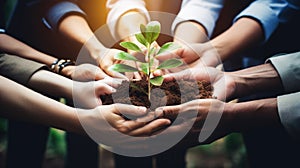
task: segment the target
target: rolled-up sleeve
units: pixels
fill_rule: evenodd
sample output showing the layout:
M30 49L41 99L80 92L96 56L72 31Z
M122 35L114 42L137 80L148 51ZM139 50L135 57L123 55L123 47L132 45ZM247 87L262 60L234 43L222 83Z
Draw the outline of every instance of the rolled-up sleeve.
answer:
M300 97L300 92L295 93L281 96L280 95L277 99L278 107L278 111L281 122L284 127L288 132L290 135L296 139L300 140L300 105L299 101Z
M71 13L75 13L84 17L86 17L86 16L85 12L80 9L78 5L73 2L69 1L62 1L56 3L48 9L44 18L43 17L43 22L48 28L53 30L57 30L58 26L60 22L63 18Z
M287 93L295 92L300 90L300 52L295 52L297 53L286 54L281 56L273 57L269 59L272 64L278 73L282 81L283 87L284 87L284 91Z
M181 8L179 12L172 25L172 32L174 33L175 30L178 24L185 21L195 21L199 23L205 28L208 33L208 36L211 37L214 28L217 20L219 16L220 12L223 7L223 0L183 0L182 3Z
M150 21L150 17L148 11L145 6L145 2L142 0L107 0L106 6L109 11L106 22L115 39L116 38L117 38L115 34L116 30L116 27L118 19L125 13L131 10L133 10L138 11L138 12L143 14L148 21Z
M257 0L251 3L251 4L235 17L234 22L243 17L249 17L254 19L258 21L261 25L264 31L264 35L265 39L263 40L267 41L278 26L280 22L286 22L292 13L290 12L292 8L291 4L284 0Z
M29 80L33 74L37 71L41 69L47 69L47 66L43 64L38 63L33 61L21 58L21 57L4 54L0 54L0 75L1 75L10 79L21 84L26 86Z

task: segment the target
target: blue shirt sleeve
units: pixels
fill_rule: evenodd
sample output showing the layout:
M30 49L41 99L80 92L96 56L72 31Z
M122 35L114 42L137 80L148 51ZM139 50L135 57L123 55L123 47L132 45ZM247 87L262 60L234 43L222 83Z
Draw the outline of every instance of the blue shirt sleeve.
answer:
M281 23L287 22L294 14L295 11L299 10L300 3L295 0L257 0L253 2L245 9L239 14L235 17L234 21L236 21L240 18L245 17L249 17L254 19L258 21L261 25L264 31L265 39L265 41L267 41L278 26Z
M57 30L58 26L58 25L62 19L66 16L71 13L75 13L84 16L82 17L86 17L86 16L85 12L80 9L78 5L73 2L69 1L62 1L55 4L51 7L49 9L46 14L44 18L42 19L44 24L50 29L55 30Z

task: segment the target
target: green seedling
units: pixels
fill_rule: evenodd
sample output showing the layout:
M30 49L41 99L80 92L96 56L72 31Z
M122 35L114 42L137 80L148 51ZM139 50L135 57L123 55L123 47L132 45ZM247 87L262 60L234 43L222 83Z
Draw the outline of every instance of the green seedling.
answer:
M115 55L115 59L119 60L134 61L136 67L124 64L115 64L110 67L110 71L111 70L118 72L140 72L141 76L145 76L148 83L148 90L147 94L150 101L150 96L152 86L161 86L164 80L162 76L153 76L153 71L174 68L182 65L182 61L178 59L174 58L169 59L164 61L158 65L154 63L157 55L165 52L169 52L176 49L181 47L175 43L170 42L163 44L159 49L158 45L155 45L155 42L159 36L161 28L160 22L156 21L151 21L146 25L140 24L140 33L134 34L138 42L147 48L143 51L138 45L132 42L121 42L120 45L125 48L133 51L138 52L144 55L147 61L142 61L138 59L134 56L126 52L121 52Z

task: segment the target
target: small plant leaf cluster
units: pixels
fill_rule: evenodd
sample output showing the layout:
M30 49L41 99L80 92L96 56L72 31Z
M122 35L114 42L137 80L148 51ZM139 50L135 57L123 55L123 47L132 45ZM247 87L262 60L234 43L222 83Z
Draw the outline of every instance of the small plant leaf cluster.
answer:
M156 55L161 54L165 52L169 52L176 49L181 47L175 43L171 42L166 43L158 49L158 45L153 45L159 36L161 29L161 24L157 21L151 21L146 25L140 24L140 33L135 34L137 41L145 47L147 51L144 51L136 44L132 42L121 42L120 45L126 49L130 50L144 54L147 61L141 61L134 56L126 52L121 52L115 55L115 59L119 60L134 61L137 67L133 67L125 64L115 64L110 67L111 70L119 72L138 72L145 75L148 81L148 95L150 95L151 85L160 86L164 80L162 76L157 76L153 77L152 73L156 70L160 70L174 68L182 65L182 61L178 59L174 58L167 60L163 62L158 65L154 65L154 62Z

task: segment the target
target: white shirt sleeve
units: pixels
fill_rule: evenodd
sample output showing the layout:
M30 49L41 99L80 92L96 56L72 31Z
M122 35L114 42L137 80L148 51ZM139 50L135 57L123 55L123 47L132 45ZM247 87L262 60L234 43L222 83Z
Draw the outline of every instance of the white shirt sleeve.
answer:
M281 96L277 96L278 111L281 122L285 129L295 138L300 140L300 102L299 104L300 95L300 52L295 52L297 53L286 54L278 56L273 57L269 59L272 64L278 73L281 79L285 92L288 93L294 92L294 93Z
M276 56L269 59L274 67L278 73L281 79L284 89L285 93L289 93L293 92L298 91L300 90L300 52L296 52L294 53L281 55L276 57Z
M182 22L191 20L199 23L204 26L204 27L208 33L208 37L211 37L214 28L217 20L219 16L220 12L223 7L223 0L183 0L182 3L181 8L179 12L172 25L172 32L174 33L175 30L177 25Z
M146 19L149 21L150 21L150 17L148 11L145 6L145 2L142 0L107 0L106 7L109 11L106 22L114 38L118 38L116 36L116 25L118 20L122 15L128 11L133 10L135 10L145 15Z
M278 111L281 122L284 127L293 138L300 140L300 105L299 101L300 97L300 92L295 93L277 97Z
M239 14L235 17L234 21L237 21L239 18L244 17L248 17L252 18L256 20L260 23L263 28L265 37L265 41L268 40L277 27L278 27L279 23L285 22L292 16L296 9L297 8L298 8L296 3L296 5L286 1L287 0L257 0L253 2Z

